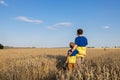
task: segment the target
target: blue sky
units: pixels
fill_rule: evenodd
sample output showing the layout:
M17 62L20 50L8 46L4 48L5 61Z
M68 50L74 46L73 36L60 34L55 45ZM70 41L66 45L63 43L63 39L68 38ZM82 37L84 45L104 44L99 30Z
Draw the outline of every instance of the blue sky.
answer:
M103 46L111 46L109 47L116 46L120 46L120 4L119 6L120 0L0 0L0 43L7 46L17 46L23 47L21 46L28 47L26 46L32 47L30 46L41 47L67 47L69 43L69 42L73 41L76 36L76 30L80 28L84 29L84 34L88 39L89 42L89 46L94 46L98 47Z

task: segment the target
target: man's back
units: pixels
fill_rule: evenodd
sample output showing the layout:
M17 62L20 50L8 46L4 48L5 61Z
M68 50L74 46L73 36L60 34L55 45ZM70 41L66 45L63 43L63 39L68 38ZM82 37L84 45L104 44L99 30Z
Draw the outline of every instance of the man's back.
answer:
M86 47L88 44L87 38L84 36L79 36L75 38L75 43L77 46Z

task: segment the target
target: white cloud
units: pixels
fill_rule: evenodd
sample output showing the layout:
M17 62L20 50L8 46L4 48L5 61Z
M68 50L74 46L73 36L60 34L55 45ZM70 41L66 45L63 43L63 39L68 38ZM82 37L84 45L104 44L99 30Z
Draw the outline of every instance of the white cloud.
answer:
M8 6L8 5L4 0L0 0L0 5Z
M59 28L66 27L71 27L73 24L69 22L61 22L63 23L59 23L46 27L49 29L54 30L58 30Z
M16 19L22 21L32 23L43 23L43 21L42 20L38 20L30 19L24 16L19 16L17 17L16 18Z
M110 26L104 26L104 29L110 29Z

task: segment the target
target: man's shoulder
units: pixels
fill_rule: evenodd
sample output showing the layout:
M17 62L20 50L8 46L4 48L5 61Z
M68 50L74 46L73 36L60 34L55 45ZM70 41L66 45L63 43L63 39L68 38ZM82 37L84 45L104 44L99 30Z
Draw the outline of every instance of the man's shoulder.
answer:
M78 36L74 39L78 39L80 37Z
M87 39L87 37L85 36L82 37Z
M84 36L78 36L74 39L83 38L85 38L88 39Z

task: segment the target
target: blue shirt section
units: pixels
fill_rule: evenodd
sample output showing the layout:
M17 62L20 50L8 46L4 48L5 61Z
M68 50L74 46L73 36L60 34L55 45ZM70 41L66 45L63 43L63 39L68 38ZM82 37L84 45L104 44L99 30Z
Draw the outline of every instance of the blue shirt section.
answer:
M84 46L88 45L88 42L86 37L82 36L79 36L75 38L75 44L79 46L86 47Z
M76 50L74 50L71 55L72 56L76 56L77 53L78 55L78 51Z

